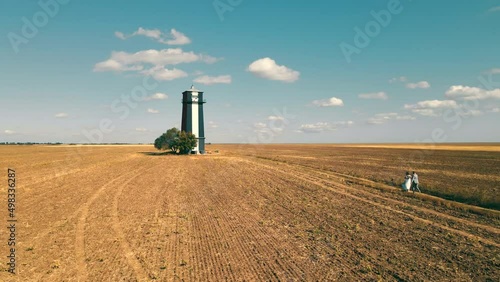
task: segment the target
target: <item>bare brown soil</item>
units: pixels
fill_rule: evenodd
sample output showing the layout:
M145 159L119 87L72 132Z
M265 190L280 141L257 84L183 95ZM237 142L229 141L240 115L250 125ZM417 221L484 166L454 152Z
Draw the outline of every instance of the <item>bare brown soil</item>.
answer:
M374 148L364 148L371 151L342 151L336 163L325 161L333 147L322 148L311 145L275 145L264 146L212 145L210 150L218 149L222 153L202 156L177 156L157 154L151 146L87 147L0 146L1 166L5 172L7 167L16 168L18 182L17 276L9 274L3 261L0 281L333 281L496 281L500 275L500 213L494 210L484 213L475 213L454 205L441 204L372 180L374 174L361 175L362 170L352 170L352 175L340 173L347 168L373 166L367 159L365 164L356 156L363 155L384 162L387 152L378 154ZM496 161L474 151L450 156L466 164L471 157L494 165ZM457 168L444 159L433 158L442 175L455 173ZM6 258L7 243L0 245L0 256ZM6 228L0 228L0 240L8 236ZM432 174L422 171L421 176L424 183ZM8 183L5 173L0 178L0 183ZM480 180L482 173L478 172L470 176ZM350 155L355 165L348 165ZM1 201L6 206L6 192ZM6 218L6 207L0 216ZM383 189L370 184L385 185Z
M244 146L236 145L225 145L228 153L242 154L321 170L369 180L399 188L403 180L406 171L416 171L419 176L423 193L473 205L500 210L500 144L491 144L486 145L460 144L455 146L450 144L441 144L433 146L419 146L411 144L379 145L253 145Z

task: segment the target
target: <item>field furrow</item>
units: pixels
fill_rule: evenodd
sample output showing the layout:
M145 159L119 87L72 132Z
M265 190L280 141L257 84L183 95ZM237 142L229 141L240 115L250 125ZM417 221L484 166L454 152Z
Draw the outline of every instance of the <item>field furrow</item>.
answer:
M370 204L384 206L390 209L396 208L398 212L402 212L429 222L443 222L442 227L449 230L453 230L465 236L468 236L482 240L499 248L500 244L499 238L500 230L497 226L490 226L467 219L461 218L427 208L417 206L410 204L406 201L393 199L388 193L379 194L375 189L367 189L360 185L353 186L351 185L346 185L346 179L333 176L326 173L316 171L309 169L298 168L285 165L293 170L292 175L319 185L333 188L339 191L345 191L352 197L358 197L357 199L364 201ZM269 165L259 164L264 166L268 169L283 172L283 170L279 170ZM470 232L482 235L480 237L470 233L464 232L464 230L470 230ZM408 194L406 193L397 193L398 189L391 189L393 193L400 194ZM455 227L456 228L449 228L449 224ZM429 220L424 219L429 218Z
M4 271L0 272L0 281L330 281L334 280L349 281L494 281L499 275L499 218L495 216L499 211L470 207L427 195L404 193L367 175L354 175L343 168L353 158L344 147L339 168L332 169L322 164L322 157L312 149L327 152L323 146L275 146L283 155L268 150L271 157L261 156L266 152L259 149L253 155L227 144L227 153L202 156L182 156L155 154L148 147L132 146L79 148L75 151L50 147L28 147L6 159L19 167L19 239L18 243L19 273L13 276ZM390 149L363 148L364 155L373 151L374 159L362 161L359 165L373 166L378 162L385 162ZM482 154L471 153L470 160L495 161ZM491 178L475 172L483 182ZM6 230L0 229L0 238L7 236ZM458 158L460 154L453 152L451 158ZM306 148L308 153L301 152L296 148ZM430 166L436 166L438 161L434 159ZM29 165L24 162L28 156L31 161Z

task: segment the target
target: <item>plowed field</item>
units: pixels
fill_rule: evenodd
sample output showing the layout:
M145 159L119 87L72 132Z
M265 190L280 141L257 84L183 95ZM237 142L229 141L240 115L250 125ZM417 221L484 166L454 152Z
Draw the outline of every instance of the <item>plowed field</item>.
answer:
M315 168L308 157L289 147L288 155L301 157L284 162L275 158L263 158L261 154L247 154L242 146L214 146L222 153L200 156L158 155L151 146L0 146L2 174L0 178L3 187L7 187L7 168L15 169L17 181L17 213L16 276L6 272L8 228L0 228L1 281L330 281L334 280L347 281L497 281L500 276L500 213L496 211L475 212L452 204L437 204L431 199L403 192L391 186L370 185L370 177L358 176L358 182L351 177L331 170ZM7 226L7 190L2 192L0 220Z

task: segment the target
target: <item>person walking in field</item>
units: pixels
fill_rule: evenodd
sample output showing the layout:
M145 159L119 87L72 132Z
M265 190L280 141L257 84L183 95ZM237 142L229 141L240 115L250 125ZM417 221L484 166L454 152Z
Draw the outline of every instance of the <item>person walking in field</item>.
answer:
M410 191L412 183L412 177L408 171L407 171L405 176L405 180L403 184L402 185L403 191L407 192Z
M414 193L416 191L421 192L421 190L419 188L419 182L417 173L414 171L413 170L412 179L412 185L411 189Z

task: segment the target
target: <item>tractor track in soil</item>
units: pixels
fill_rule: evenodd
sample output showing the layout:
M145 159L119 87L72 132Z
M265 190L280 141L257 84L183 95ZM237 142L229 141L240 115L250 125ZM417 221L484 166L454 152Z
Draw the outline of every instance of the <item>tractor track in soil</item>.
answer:
M450 279L461 281L487 280L498 276L499 223L497 219L454 208L447 209L389 186L380 189L380 183L372 183L367 179L319 169L300 164L292 164L246 155L178 156L156 156L125 147L110 149L93 149L97 154L83 160L80 169L47 176L51 183L46 183L30 173L25 204L22 208L25 218L31 218L32 224L24 235L20 254L22 271L18 280L59 281L316 281L334 280L439 281ZM49 206L39 199L52 196ZM108 158L120 152L120 158ZM60 160L54 166L65 164ZM32 245L32 251L23 250ZM36 214L38 208L45 213ZM0 272L0 281L5 277ZM40 164L48 162L42 158Z
M145 274L143 269L137 261L133 252L125 237L121 228L117 210L118 206L118 198L123 191L124 187L140 174L157 167L147 169L141 168L125 173L109 181L98 189L76 212L80 212L80 214L76 228L75 245L75 252L76 256L79 281L87 281L88 279L85 246L85 230L87 223L86 221L89 214L89 210L100 195L107 190L115 189L115 196L113 197L112 208L112 218L111 225L119 240L120 246L122 250L122 255L126 258L128 263L134 270L135 274L139 279L139 281L144 281L147 277ZM94 210L93 212L98 212Z
M500 229L449 215L426 208L415 206L402 201L389 198L375 193L358 188L354 188L344 184L340 181L333 181L323 176L336 176L339 180L339 174L319 172L315 170L296 165L281 164L281 166L285 166L293 172L285 172L272 166L264 164L260 162L246 159L251 163L262 166L274 171L318 185L337 193L351 197L357 200L414 218L428 224L433 224L448 231L456 233L463 236L475 239L496 247L500 247L498 234L500 234ZM481 229L490 234L489 239L482 236L473 234L454 228L452 228L437 221L428 219L408 213L404 208L410 208L425 214L428 217L440 218L442 220L449 220L463 225L467 225L477 229ZM398 209L392 208L397 206Z

